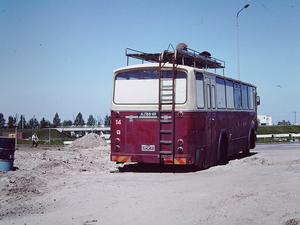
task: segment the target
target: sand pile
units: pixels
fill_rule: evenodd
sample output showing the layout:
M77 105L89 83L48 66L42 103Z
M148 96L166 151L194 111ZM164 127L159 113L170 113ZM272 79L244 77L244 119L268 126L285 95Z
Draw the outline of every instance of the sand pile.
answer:
M90 133L80 138L75 140L73 143L65 147L69 150L87 149L92 149L97 148L103 146L107 146L107 142L97 134L95 133Z
M114 162L110 162L110 145L97 134L89 134L75 141L71 146L62 147L51 147L25 148L21 147L15 153L14 167L18 168L14 171L0 172L0 196L3 196L0 200L0 225L3 218L8 217L35 213L39 214L44 212L44 208L55 203L52 199L49 203L35 199L42 198L45 193L60 189L66 186L67 180L82 173L86 176L92 175L98 175L118 171L118 165ZM59 177L63 177L63 181L59 181Z

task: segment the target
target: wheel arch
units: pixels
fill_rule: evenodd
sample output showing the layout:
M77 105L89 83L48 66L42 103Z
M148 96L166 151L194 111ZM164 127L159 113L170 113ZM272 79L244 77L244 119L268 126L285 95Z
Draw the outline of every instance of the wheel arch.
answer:
M221 130L218 141L218 146L217 157L217 161L220 162L221 162L228 158L228 147L229 137L228 133L226 129L222 129L224 130Z
M249 130L248 137L248 149L254 149L256 146L256 134L257 134L256 130L254 126L251 126Z

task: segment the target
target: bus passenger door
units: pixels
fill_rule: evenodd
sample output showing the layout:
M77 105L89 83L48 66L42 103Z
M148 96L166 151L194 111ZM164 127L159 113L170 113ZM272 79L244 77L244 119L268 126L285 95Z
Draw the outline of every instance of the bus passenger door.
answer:
M209 167L210 166L216 164L217 155L216 130L216 111L215 113L216 105L216 97L215 82L215 78L210 76L205 75L205 92L206 110L207 108L206 117L206 146L205 163L205 167Z

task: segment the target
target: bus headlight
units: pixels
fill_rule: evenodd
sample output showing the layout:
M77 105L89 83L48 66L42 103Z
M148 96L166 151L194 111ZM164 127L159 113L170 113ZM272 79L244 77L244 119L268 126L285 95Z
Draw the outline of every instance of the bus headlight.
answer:
M185 142L181 139L177 139L179 140L177 142L179 146L182 146L184 143Z
M117 111L115 113L116 118L119 118L120 117L120 113L121 112Z
M184 113L181 111L178 112L178 117L181 118L183 117Z
M179 154L182 154L184 150L183 147L178 147L177 151L178 151Z
M118 138L115 139L115 144L118 145L120 144L120 139Z
M118 152L120 151L120 146L118 145L115 146L115 151Z

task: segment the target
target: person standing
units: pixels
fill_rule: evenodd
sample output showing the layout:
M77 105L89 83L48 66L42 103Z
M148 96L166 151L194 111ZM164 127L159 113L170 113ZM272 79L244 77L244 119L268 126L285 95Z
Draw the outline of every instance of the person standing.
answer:
M33 147L37 147L38 145L38 137L36 133L35 132L32 136L32 145Z

